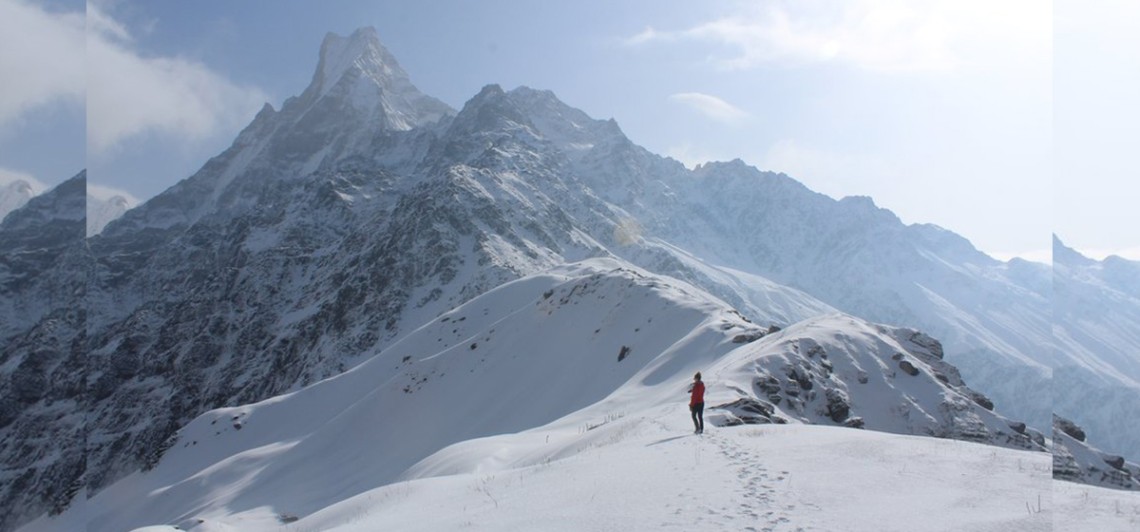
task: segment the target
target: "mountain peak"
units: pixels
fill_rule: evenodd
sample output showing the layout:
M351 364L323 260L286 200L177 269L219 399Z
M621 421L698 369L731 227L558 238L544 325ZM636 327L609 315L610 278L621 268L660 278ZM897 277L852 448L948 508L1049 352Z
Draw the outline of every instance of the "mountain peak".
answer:
M453 112L446 104L426 95L413 85L408 75L395 58L381 43L376 30L371 27L363 27L346 37L333 33L327 34L321 45L319 62L310 84L299 100L304 109L323 101L333 101L332 106L358 116L373 117L381 115L381 125L386 129L405 130L437 120L442 116Z
M1094 264L1098 261L1085 256L1074 249L1069 247L1055 234L1053 236L1053 250L1052 255L1054 264L1058 264L1068 266L1089 266Z
M360 71L377 81L407 80L407 75L395 59L381 43L375 29L371 27L358 28L347 38L331 32L325 36L320 49L320 58L313 82L323 96L350 71L355 69Z

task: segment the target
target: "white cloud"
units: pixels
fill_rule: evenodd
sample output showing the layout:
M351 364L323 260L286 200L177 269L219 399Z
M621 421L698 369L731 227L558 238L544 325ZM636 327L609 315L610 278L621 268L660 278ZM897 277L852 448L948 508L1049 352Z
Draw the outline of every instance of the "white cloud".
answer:
M663 34L651 27L647 27L646 29L639 33L623 40L626 45L633 46L639 45L655 41L668 39L675 37L675 34L671 34L667 32Z
M0 187L6 186L14 182L22 180L27 182L30 186L34 195L40 194L50 188L30 174L23 172L4 168L0 168Z
M46 190L46 186L27 173L0 168L0 221L3 221L8 214L26 204L29 199L40 194ZM23 181L28 187L18 186L13 190L8 190L10 185Z
M98 6L98 3L89 3L87 14L87 26L88 32L94 33L105 38L115 39L125 42L129 42L133 40L129 32L126 27L106 14L104 10Z
M178 57L144 57L131 47L131 37L123 27L93 5L89 5L88 12L98 22L90 27L87 44L88 64L88 152L97 155L105 153L124 140L143 133L160 133L191 141L201 141L223 132L228 134L248 122L268 97L263 91L253 87L238 85L198 62Z
M0 93L0 126L7 126L29 111L47 105L62 102L82 104L85 93L85 20L83 12L65 13L49 13L22 0L0 0L0 77L4 86Z
M839 3L822 0L784 0L745 5L739 12L685 29L669 31L650 27L625 40L625 44L636 46L659 42L693 42L719 46L733 51L729 56L715 55L710 59L720 67L731 70L748 69L767 64L797 65L834 62L874 71L933 71L953 69L968 64L1008 64L1011 57L1017 57L1017 66L1024 67L1028 62L1047 69L1051 58L1051 3L1032 0L994 2L979 0L940 0L925 2L898 0L853 0Z
M713 120L727 124L738 124L748 118L749 114L745 111L715 96L696 92L675 93L668 98L674 101L681 103L699 112L703 115Z
M112 187L96 184L88 181L87 186L87 195L104 202L109 201L117 196L126 199L127 207L131 208L140 204L140 200L130 192Z
M201 63L178 57L148 57L138 51L128 28L93 3L88 3L86 12L51 12L23 0L0 0L0 79L5 80L0 95L0 127L9 126L30 110L63 102L82 104L86 96L89 155L100 155L127 139L139 134L155 132L169 135L180 141L200 141L219 134L229 135L246 123L269 98L259 89L234 83Z

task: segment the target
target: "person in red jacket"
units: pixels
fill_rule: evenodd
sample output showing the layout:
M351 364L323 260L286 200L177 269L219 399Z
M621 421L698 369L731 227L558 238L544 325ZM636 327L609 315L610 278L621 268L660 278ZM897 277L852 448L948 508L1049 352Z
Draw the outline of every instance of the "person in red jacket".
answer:
M704 424L703 421L704 397L705 386L702 381L700 371L694 375L694 381L690 388L691 395L690 404L691 415L695 426L695 433L699 434L703 433Z

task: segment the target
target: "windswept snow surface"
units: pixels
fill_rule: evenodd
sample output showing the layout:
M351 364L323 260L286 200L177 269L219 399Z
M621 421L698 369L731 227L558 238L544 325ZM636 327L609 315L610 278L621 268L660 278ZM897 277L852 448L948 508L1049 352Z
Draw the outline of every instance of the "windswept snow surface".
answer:
M421 465L423 469L444 466L452 474L398 483L363 494L300 520L292 530L598 530L1040 530L1049 526L1048 457L1042 453L1018 452L959 442L830 427L795 425L710 429L703 436L687 435L687 411L683 405L669 405L604 425L582 434L554 427L547 443L542 430L491 439L443 451ZM1023 504L1042 496L1042 513L1029 514ZM570 454L565 460L548 462L538 459L544 454Z
M1027 436L1013 442L1008 421L959 396L966 390L954 373L938 365L938 344L914 331L877 326L843 315L816 318L771 335L693 285L643 271L616 259L591 259L503 285L436 319L353 370L293 393L246 406L209 411L182 429L155 469L126 477L87 501L88 529L93 532L170 525L197 530L560 529L567 530L706 526L726 529L927 530L1036 530L1048 522L1049 454L1015 449L1035 445ZM973 435L1010 448L839 428L802 426L801 422L838 423L846 419L820 408L832 404L833 389L845 392L850 414L862 414L867 427L959 437L954 431L930 431L927 419L944 424L947 403L960 405L959 415L983 420ZM690 435L686 387L697 369L707 374L707 434ZM760 366L783 372L786 362L812 375L811 388L780 372L782 391L757 398L751 380ZM746 399L772 408L771 395L782 397L771 419L784 425L713 426L741 422L741 410L715 407ZM920 371L915 376L889 369L904 352ZM835 369L822 372L800 365L823 359ZM1040 496L1046 499L1041 513L1025 511ZM948 373L946 381L933 377L936 370ZM862 383L856 364L870 376ZM27 527L38 531L49 519Z
M1054 481L1052 486L1053 502L1055 507L1053 527L1054 531L1073 531L1080 530L1133 532L1140 529L1140 493L1111 489L1064 481Z

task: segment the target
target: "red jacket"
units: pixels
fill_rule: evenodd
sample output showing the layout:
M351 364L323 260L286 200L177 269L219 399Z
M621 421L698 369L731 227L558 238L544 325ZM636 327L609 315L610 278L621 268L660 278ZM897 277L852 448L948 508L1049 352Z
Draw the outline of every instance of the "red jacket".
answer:
M704 395L705 387L702 381L696 381L693 385L691 389L691 398L690 405L702 404L704 401L703 397Z

